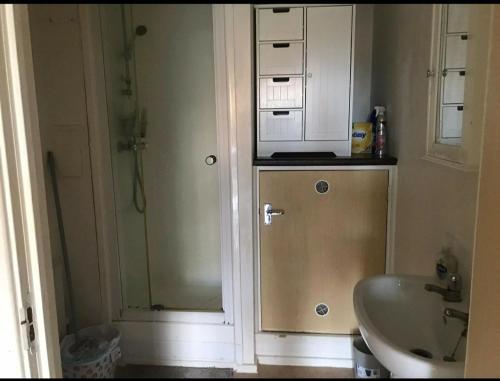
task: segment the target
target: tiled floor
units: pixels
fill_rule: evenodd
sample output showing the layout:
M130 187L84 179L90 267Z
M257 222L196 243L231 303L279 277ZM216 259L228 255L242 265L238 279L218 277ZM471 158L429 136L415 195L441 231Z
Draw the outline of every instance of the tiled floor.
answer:
M121 367L117 367L116 378L353 378L353 370L348 368L332 368L279 366L258 365L258 374L249 374L235 373L230 369L205 368L169 367L159 366L131 365Z

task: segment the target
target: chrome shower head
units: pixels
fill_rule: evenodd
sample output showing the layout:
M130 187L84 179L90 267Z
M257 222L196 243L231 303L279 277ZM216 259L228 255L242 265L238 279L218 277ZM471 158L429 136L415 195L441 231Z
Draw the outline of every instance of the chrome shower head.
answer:
M132 53L134 49L135 45L135 38L138 36L142 36L146 34L147 32L147 27L143 25L138 25L135 30L135 32L132 36L128 45L126 46L124 54L127 60L131 59Z

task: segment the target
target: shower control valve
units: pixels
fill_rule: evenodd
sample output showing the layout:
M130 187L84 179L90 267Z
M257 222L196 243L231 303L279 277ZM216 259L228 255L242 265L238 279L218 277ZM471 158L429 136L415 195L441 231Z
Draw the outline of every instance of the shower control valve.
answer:
M118 142L118 150L119 152L124 151L140 151L145 150L148 146L146 142L143 138L134 136L135 137L130 138L128 142L127 143L123 142Z

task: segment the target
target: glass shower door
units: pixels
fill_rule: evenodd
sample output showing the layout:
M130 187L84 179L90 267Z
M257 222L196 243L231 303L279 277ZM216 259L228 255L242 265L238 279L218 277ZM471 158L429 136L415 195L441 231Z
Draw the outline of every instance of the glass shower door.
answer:
M212 12L212 5L155 4L151 5L136 4L132 5L100 5L105 65L109 123L122 281L123 303L125 307L147 309L222 310L219 180L217 150Z

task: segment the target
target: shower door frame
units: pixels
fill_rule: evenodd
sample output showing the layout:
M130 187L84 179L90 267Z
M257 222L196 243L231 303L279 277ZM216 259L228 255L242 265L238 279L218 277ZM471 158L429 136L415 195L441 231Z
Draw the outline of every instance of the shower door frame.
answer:
M114 189L110 145L103 51L102 52L100 19L98 5L79 5L85 72L85 80L88 112L93 185L96 214L97 237L100 262L101 284L103 305L107 307L103 313L103 321L151 321L154 315L154 321L165 322L174 322L205 323L231 325L234 323L232 236L237 224L232 217L233 202L230 155L229 124L230 111L226 59L226 36L223 5L212 5L214 48L217 148L220 210L219 215L220 232L222 296L222 311L173 310L155 311L143 311L123 308L123 295L115 207L113 193L108 189ZM119 268L119 272L112 270Z

